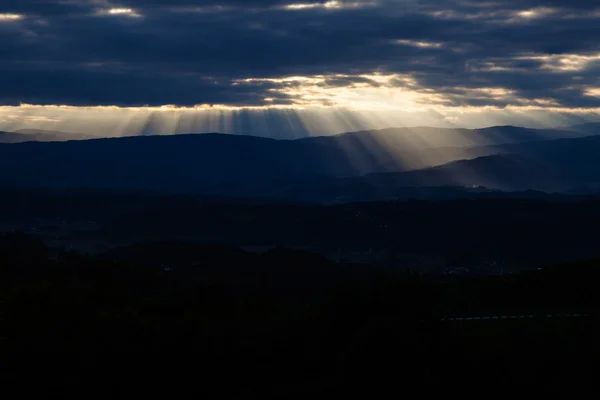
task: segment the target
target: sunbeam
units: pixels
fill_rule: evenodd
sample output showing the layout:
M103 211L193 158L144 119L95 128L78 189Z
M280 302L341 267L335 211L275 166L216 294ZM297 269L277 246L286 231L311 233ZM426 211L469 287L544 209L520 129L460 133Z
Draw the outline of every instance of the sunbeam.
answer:
M544 128L597 119L598 109L563 109L524 107L434 107L408 111L401 109L361 110L348 107L321 107L297 109L290 107L202 107L198 108L170 107L89 107L23 105L19 107L0 107L0 130L11 131L26 129L42 129L80 133L82 138L90 137L113 137L155 134L172 134L213 132L251 135L285 139L334 134L361 130L419 126L480 128L497 125L515 125L536 128ZM430 145L452 146L440 137L436 137Z

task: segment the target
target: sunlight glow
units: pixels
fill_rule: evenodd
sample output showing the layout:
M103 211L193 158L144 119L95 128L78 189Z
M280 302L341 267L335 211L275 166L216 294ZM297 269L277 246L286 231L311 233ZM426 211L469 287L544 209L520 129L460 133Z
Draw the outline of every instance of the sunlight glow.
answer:
M329 1L325 3L313 3L297 4L293 4L285 5L284 8L286 9L293 10L297 10L317 8L339 8L341 4L337 1Z
M237 85L244 82L267 82L283 84L281 87L268 89L268 91L291 100L293 108L340 107L357 110L380 110L401 108L406 111L416 111L432 100L442 101L435 94L418 92L410 89L418 85L412 76L395 74L388 75L378 74L368 74L356 76L338 74L329 76L319 75L307 77L265 78L252 78L236 81ZM348 80L344 86L333 85L328 82L335 80Z
M444 46L444 43L435 42L419 41L409 40L403 39L401 40L396 40L395 43L412 47L425 48L440 48Z
M303 10L319 8L328 9L346 9L359 8L376 5L376 3L372 1L370 2L361 1L347 2L342 2L334 0L320 3L304 3L290 4L282 6L283 9L288 10Z
M24 16L20 14L8 13L0 13L0 23L3 22L7 22L16 21L20 20L24 18Z
M454 107L459 109L465 106L458 106L459 104L472 102L480 99L483 103L493 101L497 103L503 103L507 104L511 107L542 107L540 108L554 107L559 108L560 104L557 100L549 98L524 98L519 96L517 91L499 87L484 87L480 88L464 87L454 87L454 93L448 95L440 101L437 104L442 105L450 101L456 105ZM449 105L447 107L453 107ZM437 105L431 104L433 106Z
M533 105L499 107L483 106L446 107L442 106L415 108L409 111L401 107L384 109L360 110L337 106L323 107L229 107L225 106L183 107L170 106L152 107L122 107L112 106L82 107L62 105L24 105L17 107L0 105L0 131L17 131L23 129L39 129L66 132L67 139L84 139L96 137L114 137L156 134L174 134L214 132L255 135L287 139L310 136L407 126L420 126L478 128L497 125L513 125L535 127L565 126L583 119L598 120L600 108L576 109L549 106ZM435 135L429 139L421 138L414 142L404 143L407 147L445 144ZM410 165L438 161L443 158L444 154L432 154L433 158L421 160L402 160Z
M131 8L111 8L109 9L104 9L98 10L96 14L98 15L105 16L123 16L133 18L140 18L143 16Z
M300 76L295 76L279 78L249 78L241 79L234 81L233 85L237 85L241 83L264 82L282 83L291 82L308 82L318 80L320 80L325 76L321 75L317 75L312 78Z
M514 90L510 90L503 88L495 88L491 87L493 88L481 88L471 89L472 92L477 93L488 95L488 96L497 98L513 94L515 92Z
M585 90L585 94L588 96L596 97L600 97L600 87L598 88L589 88Z
M584 71L593 61L600 61L600 53L586 55L574 54L539 55L535 55L518 57L517 59L524 60L537 60L542 62L542 69L545 69L558 72Z
M281 85L267 90L274 95L267 97L272 104L276 105L276 99L287 99L291 104L281 105L280 108L306 109L339 107L351 110L379 111L400 109L408 113L430 108L440 109L461 108L457 105L468 104L476 100L509 104L519 107L559 107L557 100L545 98L521 98L517 91L499 87L454 87L451 94L445 94L443 90L438 93L430 89L422 88L414 77L409 74L366 74L355 76L338 74L329 76L319 75L308 77L266 78L251 78L238 81L233 84L254 83L277 83ZM345 84L339 86L338 81Z
M465 13L456 11L451 9L434 11L425 13L439 19L452 20L487 20L488 22L502 24L511 24L526 23L531 21L550 17L558 19L573 19L594 18L594 15L598 15L596 10L592 13L586 12L576 12L566 13L562 10L558 8L546 7L538 7L530 9L521 10L499 9L494 9L488 10L483 6L487 3L482 2L479 10ZM502 4L500 2L489 4Z
M524 10L516 12L516 16L523 19L536 19L541 18L557 13L558 11L557 9L545 7L533 8L535 9Z

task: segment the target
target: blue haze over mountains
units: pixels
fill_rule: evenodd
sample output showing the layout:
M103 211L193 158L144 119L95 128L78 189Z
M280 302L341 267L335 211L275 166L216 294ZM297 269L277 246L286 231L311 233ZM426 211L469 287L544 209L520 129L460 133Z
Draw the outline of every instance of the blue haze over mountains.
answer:
M531 190L555 193L600 193L600 133L600 124L591 123L553 129L532 129L509 126L502 126L471 130L421 127L413 128L394 128L291 140L279 140L250 136L218 134L161 135L103 139L71 140L79 135L36 130L0 133L0 187L140 190L238 197L252 197L321 202L334 202L389 199L407 197L440 197L494 191L514 192Z

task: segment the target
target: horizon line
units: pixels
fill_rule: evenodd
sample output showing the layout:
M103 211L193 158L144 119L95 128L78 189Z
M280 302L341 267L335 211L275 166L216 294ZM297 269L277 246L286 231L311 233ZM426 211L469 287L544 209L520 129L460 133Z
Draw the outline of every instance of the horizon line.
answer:
M535 130L577 131L572 130L573 126L589 124L600 124L600 121L588 121L583 123L566 126L531 127L520 125L504 124L506 125L487 125L476 128L438 126L432 125L392 126L384 128L377 128L346 131L328 134L322 134L293 138L277 138L248 133L237 133L221 131L193 131L181 133L161 133L159 132L148 134L114 136L101 136L80 132L35 128L23 128L12 131L8 130L4 131L0 129L0 133L9 133L26 136L35 134L34 132L41 133L52 133L70 135L82 135L88 137L74 138L66 140L51 140L54 141L76 141L85 140L108 139L130 138L141 137L164 136L208 135L246 136L281 141L292 141L323 137L339 136L343 135L356 133L375 132L398 129L431 129L454 130L464 130L473 131L496 128L509 128L507 127ZM25 133L22 131L33 131L30 133ZM0 143L3 144L12 144L10 143Z

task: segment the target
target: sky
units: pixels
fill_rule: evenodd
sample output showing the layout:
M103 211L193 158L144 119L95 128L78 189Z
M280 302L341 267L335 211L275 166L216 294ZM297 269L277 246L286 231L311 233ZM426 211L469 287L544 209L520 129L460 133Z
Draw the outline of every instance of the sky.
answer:
M475 127L509 124L534 127L566 125L600 118L600 0L513 0L491 1L453 0L341 0L335 1L279 0L1 0L0 11L0 130L35 128L113 136L159 133L214 132L244 133L285 138L362 129L420 125Z

